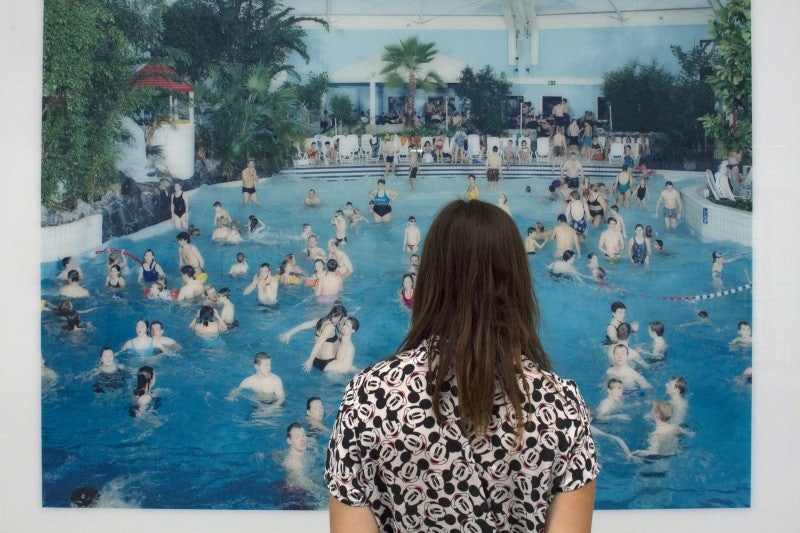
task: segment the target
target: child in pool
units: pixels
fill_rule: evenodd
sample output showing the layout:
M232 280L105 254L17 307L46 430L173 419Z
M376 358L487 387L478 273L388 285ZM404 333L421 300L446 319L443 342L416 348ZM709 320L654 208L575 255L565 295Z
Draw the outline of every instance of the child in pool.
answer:
M740 321L737 326L738 336L728 343L730 347L748 347L752 346L752 337L751 326L749 322L745 321Z
M325 415L324 405L321 399L315 395L307 399L306 406L306 420L311 431L315 430L321 432L330 433L331 429L324 425L324 413Z
M226 239L226 243L236 244L241 242L243 239L238 221L233 220L230 224L230 230L227 235Z
M668 346L663 336L665 328L663 322L659 321L651 321L648 326L648 333L653 342L651 354L652 358L663 359L665 355Z
M629 348L624 344L620 343L614 346L612 350L614 365L607 370L607 377L617 379L622 383L624 390L634 390L638 388L648 389L652 388L648 381L628 363Z
M219 315L223 322L229 327L234 327L238 324L234 317L235 317L235 310L234 305L230 300L230 296L231 292L229 288L224 287L219 290L217 302L221 307L219 311Z
M600 403L597 410L597 418L602 421L614 419L623 420L630 420L630 416L623 413L611 414L616 410L620 409L623 404L622 400L624 391L622 383L619 379L614 378L607 380L606 389L606 397Z
M301 234L299 238L304 241L307 241L310 236L314 234L310 224L306 223L302 225L303 229Z
M350 217L350 229L353 229L358 234L358 222L364 222L369 223L368 219L362 215L358 209L353 209L353 213Z
M69 281L68 277L69 271L75 270L78 276L78 280L82 280L84 277L81 267L77 264L73 257L67 256L61 260L62 269L58 275L57 280L64 282Z
M403 274L402 282L402 286L400 290L400 295L404 305L409 309L413 308L414 287L415 276L409 273Z
M688 402L684 397L687 386L685 379L681 376L672 376L667 383L665 388L669 398L669 402L673 410L673 415L670 421L674 424L679 426L684 423L688 409Z
M131 417L140 417L145 411L157 409L160 403L160 398L153 396L151 391L156 381L156 375L154 369L150 366L142 366L137 373L137 385L133 393L134 398L129 408L129 413Z
M678 454L678 434L692 435L692 433L680 427L672 422L673 413L673 409L669 402L661 401L655 401L651 413L652 417L655 422L655 427L648 437L648 448L634 451L633 454L643 456L669 456Z
M240 252L236 254L236 261L231 267L228 273L231 276L239 276L246 275L248 271L249 267L246 261L244 253Z
M722 253L718 251L714 251L712 254L712 258L711 279L715 286L721 286L723 282L723 277L724 265L740 259L742 256L738 256L728 259L724 259Z

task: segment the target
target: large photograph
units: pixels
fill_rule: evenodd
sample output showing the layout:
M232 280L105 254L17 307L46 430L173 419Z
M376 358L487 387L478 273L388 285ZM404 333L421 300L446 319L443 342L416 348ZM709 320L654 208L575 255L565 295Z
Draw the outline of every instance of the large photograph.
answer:
M320 13L298 7L290 19L270 2L203 1L151 2L45 0L42 116L42 221L45 256L41 263L41 506L243 510L325 510L334 483L325 458L335 456L338 414L349 383L358 372L396 354L414 322L414 289L427 238L441 209L457 198L495 204L510 216L519 235L541 315L537 336L557 375L575 381L599 470L595 509L745 508L751 505L752 313L752 111L721 101L705 70L687 79L693 61L713 65L713 49L671 52L672 38L689 50L694 35L666 34L660 57L672 58L675 65L657 72L621 60L595 73L599 83L553 87L514 79L495 109L507 109L505 116L481 123L480 107L448 129L462 96L456 80L443 81L459 98L431 96L435 89L418 89L415 110L427 130L402 125L407 91L379 81L378 98L362 90L367 79L337 80L314 93L320 70L336 71L342 58L316 58L307 66L303 57L328 39ZM405 438L380 418L388 437L374 447L402 458L415 449L432 465L442 448ZM241 10L236 38L184 29L201 13L208 29L222 25L222 6ZM254 17L286 28L295 41L266 55ZM552 94L568 99L577 131L559 132ZM678 96L687 98L679 116L635 105ZM435 480L405 467L411 485L431 483L445 493L461 480ZM379 389L375 405L360 407L372 417L400 396ZM614 131L593 119L600 97L613 110ZM576 70L578 61L561 50L555 60L542 51L541 61ZM563 435L547 428L529 446L558 445ZM377 33L369 39L380 47L406 44L412 32L391 39ZM348 109L371 109L375 124L347 120ZM337 120L336 131L322 131L316 118L328 108ZM300 81L275 81L289 57ZM641 88L653 77L672 85L653 94ZM708 39L708 21L685 25ZM76 54L78 34L92 52ZM594 36L607 37L612 28L597 27ZM500 483L517 474L496 472Z

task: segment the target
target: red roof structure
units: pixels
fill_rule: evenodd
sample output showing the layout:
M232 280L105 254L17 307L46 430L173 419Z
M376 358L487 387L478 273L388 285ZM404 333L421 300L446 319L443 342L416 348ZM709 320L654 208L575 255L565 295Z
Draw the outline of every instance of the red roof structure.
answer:
M143 67L133 75L133 81L134 85L143 85L150 86L174 92L185 93L193 92L193 86L182 80L180 76L169 66L163 65L148 64Z

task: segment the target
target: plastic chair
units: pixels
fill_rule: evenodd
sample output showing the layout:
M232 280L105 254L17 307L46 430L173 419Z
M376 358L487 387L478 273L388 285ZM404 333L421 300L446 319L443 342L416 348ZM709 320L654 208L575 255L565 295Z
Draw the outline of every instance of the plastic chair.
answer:
M536 145L535 158L537 163L541 162L550 163L550 139L547 137L538 137Z

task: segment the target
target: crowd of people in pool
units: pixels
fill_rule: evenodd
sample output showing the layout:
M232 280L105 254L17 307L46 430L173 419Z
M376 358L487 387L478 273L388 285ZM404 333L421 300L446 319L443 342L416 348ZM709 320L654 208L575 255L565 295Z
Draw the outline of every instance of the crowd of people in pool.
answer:
M654 255L666 254L661 240L652 240L653 227L636 224L633 235L628 238L620 207L630 207L630 196L635 189L629 169L623 166L608 196L602 183L592 185L572 157L562 167L563 179L549 184L550 196L539 197L542 202L563 201L563 208L552 230L540 222L529 228L523 242L528 253L535 256L552 240L554 261L548 267L553 277L573 279L583 284L588 279L608 289L600 259L619 262L626 254L632 265L647 267ZM315 272L309 274L298 264L296 254L287 253L276 273L269 263L262 263L241 296L255 292L258 305L277 309L281 285L301 284L312 290L318 302L333 306L325 316L308 320L279 335L280 342L288 343L298 331L313 330L316 337L308 357L302 364L303 371L356 372L354 336L360 324L339 301L346 280L355 270L345 250L349 230L357 231L360 223L371 222L348 202L343 209L337 209L329 222L334 231L324 251L309 224L304 224L300 238L308 244L302 253ZM167 275L150 248L136 262L136 277L145 298L194 302L200 306L189 326L199 338L214 339L237 325L230 289L205 283L205 259L193 241L201 231L188 223L188 201L182 200L183 192L176 183L172 204L178 245L181 286L168 289ZM643 374L654 361L664 361L667 351L664 323L654 320L646 328L653 345L630 345L631 334L638 330L638 322L626 322L624 303L616 300L611 306L612 317L606 329L606 349L610 365L607 371L606 397L595 410L595 421L630 420L624 412L626 391L653 388ZM667 401L654 400L650 416L656 424L649 437L647 448L631 452L623 440L594 426L595 433L615 440L631 460L646 455L672 455L678 452L679 436L692 434L684 425L688 408L686 379L674 375L666 384ZM164 324L142 318L136 322L136 337L126 341L118 352L107 346L100 350L97 377L92 386L96 394L127 386L127 371L114 360L117 353L130 351L141 357L181 351L178 343L164 335ZM284 464L289 482L301 488L319 486L305 475L306 428L325 432L323 400L313 397L307 399L305 424L293 423L286 430L288 452ZM280 378L271 372L271 358L266 352L258 352L254 359L254 374L242 380L226 397L234 402L243 390L252 393L266 414L282 407L286 395ZM61 302L42 302L58 316L67 331L92 328L81 321L80 314L91 310L75 310L73 301L90 295L82 285L84 273L74 258L66 257L59 275ZM398 284L399 300L409 309L413 308L415 277L423 238L414 216L408 217L402 245L410 260ZM263 222L251 214L243 232L218 200L214 207L212 241L233 243L256 238L267 229ZM128 413L134 418L157 410L161 401L154 391L156 373L155 364L139 367ZM375 225L391 222L393 203L401 194L386 187L386 179L379 179L376 187L369 192L369 212ZM130 273L129 259L134 256L122 249L108 252L105 286L113 291L126 287L124 273ZM665 229L674 230L683 212L679 193L668 180L656 203L656 214L662 203ZM587 274L582 274L574 262L586 248L588 225L598 229L604 224L595 252L587 253ZM242 204L258 203L255 171L250 164L243 172ZM715 285L722 285L724 265L734 260L714 251L710 275ZM731 347L747 347L752 343L749 323L741 321ZM227 273L231 276L247 276L250 267L241 251ZM474 174L469 174L464 198L479 201L481 193ZM302 202L307 207L320 208L322 201L312 188ZM511 216L508 197L500 193L497 204ZM647 210L645 199L636 206ZM409 175L410 187L414 190L414 177ZM742 379L752 379L748 368ZM612 206L610 196L616 196L616 204Z

